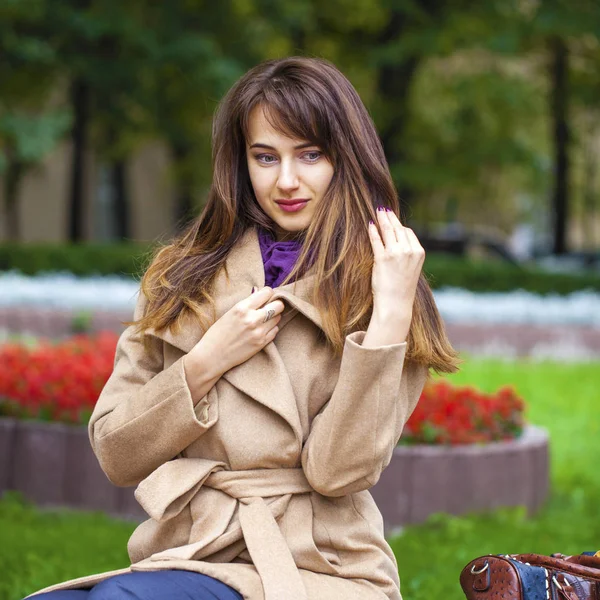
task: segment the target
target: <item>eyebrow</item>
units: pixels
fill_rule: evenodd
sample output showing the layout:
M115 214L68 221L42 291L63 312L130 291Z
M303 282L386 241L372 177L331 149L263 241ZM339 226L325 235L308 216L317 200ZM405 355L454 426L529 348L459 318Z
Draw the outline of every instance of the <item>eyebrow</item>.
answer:
M250 146L250 149L255 148L262 148L272 150L277 150L274 147L263 143L255 143ZM297 150L305 148L314 146L318 146L318 144L311 142L307 142L298 145L294 147L294 150Z

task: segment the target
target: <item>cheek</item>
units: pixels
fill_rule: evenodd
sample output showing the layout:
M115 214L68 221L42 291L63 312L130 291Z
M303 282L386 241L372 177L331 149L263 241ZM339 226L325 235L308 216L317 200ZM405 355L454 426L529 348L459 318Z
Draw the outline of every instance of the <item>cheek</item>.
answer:
M320 194L324 194L327 190L333 176L333 167L330 165L326 165L318 175L317 184Z
M259 196L263 194L268 191L269 185L269 179L265 170L251 167L249 170L250 179L256 195Z

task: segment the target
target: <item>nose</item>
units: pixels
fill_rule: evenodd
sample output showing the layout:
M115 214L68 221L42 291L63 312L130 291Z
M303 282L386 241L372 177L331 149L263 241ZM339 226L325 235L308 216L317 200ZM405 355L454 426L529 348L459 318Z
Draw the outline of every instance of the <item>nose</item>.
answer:
M292 161L283 160L280 169L277 184L278 189L285 193L289 193L298 188L299 182L297 171Z

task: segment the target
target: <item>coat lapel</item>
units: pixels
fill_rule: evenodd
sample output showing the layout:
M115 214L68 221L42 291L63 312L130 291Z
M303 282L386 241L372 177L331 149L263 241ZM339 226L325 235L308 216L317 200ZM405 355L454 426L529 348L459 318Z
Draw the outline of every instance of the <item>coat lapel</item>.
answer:
M215 320L219 319L238 302L250 295L252 286L260 288L265 286L264 268L256 230L252 228L245 232L239 244L232 249L226 261L226 269L221 271L216 279L213 294L215 301ZM280 331L299 311L321 329L322 323L319 311L311 304L311 296L314 285L315 276L310 274L294 282L275 288L271 300L282 299L286 305L279 326ZM170 329L159 332L151 328L146 332L163 340L185 352L189 352L201 338L203 333L199 323L194 316L189 315L184 320L179 331L175 333Z
M302 442L302 431L293 389L285 366L275 344L271 342L262 350L243 363L226 372L222 377L236 388L277 413L291 426L298 440ZM215 300L215 318L219 319L238 302L250 295L252 286L260 288L265 285L264 268L256 230L252 228L245 232L239 244L232 249L226 261L226 269L220 272L215 282L213 296ZM315 275L309 274L297 281L275 288L271 301L281 299L286 305L279 324L280 331L300 312L320 329L322 324L318 310L311 304ZM186 353L190 351L201 338L203 334L197 319L189 317L182 325L178 333L173 333L170 329L162 332L148 331L151 335L160 338Z

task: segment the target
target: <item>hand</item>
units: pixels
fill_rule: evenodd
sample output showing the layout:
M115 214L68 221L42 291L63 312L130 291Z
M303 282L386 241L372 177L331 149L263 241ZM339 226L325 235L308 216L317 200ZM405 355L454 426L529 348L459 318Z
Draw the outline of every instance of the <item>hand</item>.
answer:
M202 369L209 370L211 375L219 376L230 369L244 362L262 349L274 339L279 330L277 325L281 318L281 314L284 309L284 303L280 300L265 304L273 294L272 288L264 287L236 304L210 327L201 339L186 357L184 363L202 365ZM264 320L266 313L270 308L274 311L274 316L265 323Z
M374 263L372 275L372 288L374 299L374 308L383 308L396 311L400 308L412 312L413 305L419 278L425 257L425 252L413 231L409 228L404 227L393 212L377 209L378 222L382 233L381 236L375 224L369 224L369 235L374 254Z

